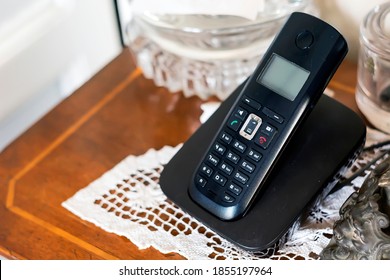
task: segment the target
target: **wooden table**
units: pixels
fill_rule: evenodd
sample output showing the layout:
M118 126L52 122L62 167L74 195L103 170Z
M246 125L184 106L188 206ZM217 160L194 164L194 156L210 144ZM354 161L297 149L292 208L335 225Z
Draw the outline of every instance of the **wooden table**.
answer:
M107 232L75 216L62 207L61 203L73 195L78 190L84 187L110 169L129 154L140 155L152 147L158 149L166 145L175 146L184 141L199 127L200 107L203 101L196 97L186 98L180 93L172 94L165 89L154 86L153 82L144 78L141 72L135 65L129 52L125 49L121 54L82 87L56 107L27 131L0 154L0 254L8 258L25 259L182 259L178 254L163 254L154 249L140 250L127 239ZM358 112L354 99L354 89L356 82L356 64L345 61L328 87L335 91L335 98Z

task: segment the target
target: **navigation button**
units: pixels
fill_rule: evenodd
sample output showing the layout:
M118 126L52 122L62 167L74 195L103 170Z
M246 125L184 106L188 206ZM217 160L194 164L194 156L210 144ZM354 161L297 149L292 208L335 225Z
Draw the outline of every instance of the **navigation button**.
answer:
M252 140L257 131L262 123L262 119L253 113L249 115L249 116L244 123L239 133L240 135L248 140Z

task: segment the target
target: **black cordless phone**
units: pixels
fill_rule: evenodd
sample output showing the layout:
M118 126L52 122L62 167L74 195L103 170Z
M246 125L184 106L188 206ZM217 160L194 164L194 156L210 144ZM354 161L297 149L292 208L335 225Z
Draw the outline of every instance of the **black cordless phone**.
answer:
M293 134L317 102L331 78L348 51L347 43L340 33L328 24L312 16L302 13L293 13L287 21L265 54L254 72L248 80L215 136L202 160L195 171L189 190L189 194L194 201L213 214L223 220L230 220L239 218L247 212L286 145Z

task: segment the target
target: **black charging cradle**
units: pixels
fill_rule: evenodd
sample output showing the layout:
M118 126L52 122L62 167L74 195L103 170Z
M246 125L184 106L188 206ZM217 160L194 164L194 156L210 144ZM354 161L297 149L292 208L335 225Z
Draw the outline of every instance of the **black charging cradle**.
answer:
M225 100L214 114L187 140L181 148L165 167L160 178L160 184L163 191L170 200L215 232L231 242L247 250L254 251L264 250L274 244L284 235L306 207L327 185L334 177L340 169L349 162L364 143L366 132L366 128L361 118L351 110L328 96L323 95L310 115L289 143L267 181L263 192L256 198L256 202L244 217L233 221L222 221L199 206L189 196L188 189L194 170L206 151L215 131L218 129L243 86L241 85Z

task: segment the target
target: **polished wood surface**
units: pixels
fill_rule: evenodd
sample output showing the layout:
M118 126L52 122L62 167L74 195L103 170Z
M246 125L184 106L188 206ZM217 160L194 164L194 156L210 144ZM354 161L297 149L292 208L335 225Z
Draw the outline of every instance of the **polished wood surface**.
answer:
M4 150L0 155L0 254L8 258L25 259L182 259L178 254L163 254L152 248L141 251L127 239L104 231L90 223L82 220L62 207L61 203L117 164L121 160L130 154L139 155L151 148L159 149L165 145L174 146L186 140L199 127L200 105L205 102L196 97L186 98L180 93L172 94L165 89L154 86L153 82L144 78L141 72L135 65L129 52L125 49L117 58L72 95L56 107ZM356 79L356 64L345 61L328 87L333 90L335 98L358 112L354 98Z

